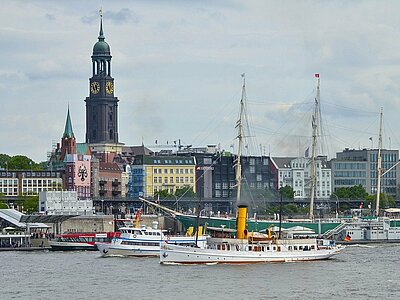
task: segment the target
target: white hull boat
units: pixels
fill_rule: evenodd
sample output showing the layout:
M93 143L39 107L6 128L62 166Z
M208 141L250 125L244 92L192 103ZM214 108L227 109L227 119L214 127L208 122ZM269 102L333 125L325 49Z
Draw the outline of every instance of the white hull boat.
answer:
M311 261L328 259L341 252L344 246L335 245L330 242L327 244L318 244L316 239L307 239L279 240L266 242L262 242L255 244L249 243L247 239L217 238L209 238L207 248L199 248L187 246L174 245L169 243L164 243L161 248L160 259L160 264L205 264L226 263L230 264L253 263L282 262Z
M196 236L172 236L164 235L163 230L141 227L143 228L123 227L125 228L120 228L121 236L112 240L111 243L96 243L97 247L103 257L116 256L156 257L160 256L160 247L163 242L166 241L171 244L178 245L196 245ZM197 238L197 247L204 248L206 244L206 236L200 235Z

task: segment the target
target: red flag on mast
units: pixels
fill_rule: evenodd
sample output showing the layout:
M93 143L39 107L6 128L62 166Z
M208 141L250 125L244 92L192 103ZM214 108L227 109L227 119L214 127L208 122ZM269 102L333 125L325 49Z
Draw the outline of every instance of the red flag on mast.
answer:
M315 75L316 78L319 78L320 76L319 72L318 74L317 72Z

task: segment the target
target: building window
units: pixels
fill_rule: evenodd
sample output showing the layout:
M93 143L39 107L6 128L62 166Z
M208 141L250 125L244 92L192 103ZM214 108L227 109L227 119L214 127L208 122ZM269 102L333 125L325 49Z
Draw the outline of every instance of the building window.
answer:
M255 166L250 166L250 173L253 173L251 174L255 173Z
M215 189L221 189L221 184L222 183L219 182L215 183Z
M174 183L174 177L170 177L170 183Z
M262 181L262 175L260 174L259 173L256 177L257 182L258 181Z

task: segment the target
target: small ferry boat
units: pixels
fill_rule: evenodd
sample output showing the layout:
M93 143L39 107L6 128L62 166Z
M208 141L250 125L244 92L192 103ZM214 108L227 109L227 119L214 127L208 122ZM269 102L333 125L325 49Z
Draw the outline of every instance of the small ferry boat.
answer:
M326 240L318 240L314 238L302 238L298 239L282 238L283 239L273 238L251 242L245 235L241 238L207 238L207 248L198 248L172 244L168 242L163 243L161 250L160 259L160 264L200 264L227 263L231 264L238 263L286 262L321 260L327 259L339 253L344 247L336 244L332 241Z
M119 236L121 232L108 232L100 233L93 232L89 233L69 233L57 235L56 239L48 241L52 251L84 250L95 251L97 250L96 242L100 242L105 243L110 243L113 238Z
M112 239L111 243L97 243L97 247L103 257L114 256L153 256L155 257L160 255L160 245L165 241L174 245L196 245L200 248L205 248L206 236L199 234L196 239L196 235L165 235L163 230L147 227L123 227L118 230L120 230L120 236Z

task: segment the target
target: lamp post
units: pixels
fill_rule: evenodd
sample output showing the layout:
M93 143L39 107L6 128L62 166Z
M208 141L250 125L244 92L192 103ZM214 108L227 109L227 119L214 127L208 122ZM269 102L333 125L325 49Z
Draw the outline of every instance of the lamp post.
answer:
M101 199L102 205L102 212L104 216L104 199Z

